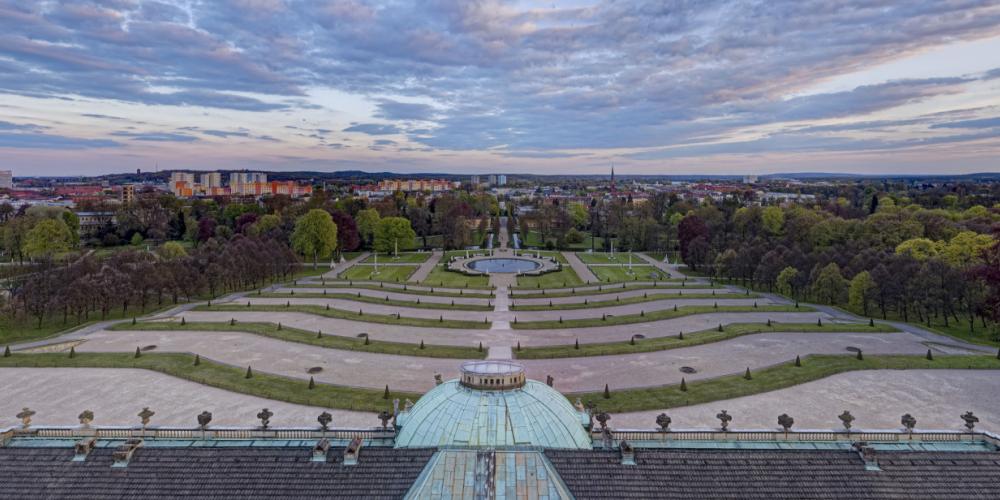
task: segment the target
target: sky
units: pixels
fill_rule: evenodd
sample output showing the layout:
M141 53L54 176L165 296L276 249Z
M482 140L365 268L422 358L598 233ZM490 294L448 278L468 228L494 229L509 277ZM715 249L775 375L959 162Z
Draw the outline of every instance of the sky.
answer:
M612 164L618 174L733 174L820 171L846 173L962 173L1000 170L1000 2L965 0L560 1L439 0L160 0L46 1L0 0L0 169L13 169L16 176L81 175L161 169L361 170L398 172L580 174L606 173Z

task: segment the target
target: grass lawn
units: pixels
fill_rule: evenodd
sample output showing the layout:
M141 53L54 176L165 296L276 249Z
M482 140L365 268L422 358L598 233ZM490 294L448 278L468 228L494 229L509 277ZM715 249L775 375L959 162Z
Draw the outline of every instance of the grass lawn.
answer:
M335 283L331 282L326 284L300 284L295 286L296 289L303 288L332 289L347 288L352 288L384 291L389 290L395 293L401 293L422 296L461 297L471 297L480 298L493 297L492 291L485 289L472 289L467 291L461 290L458 292L445 292L437 290L418 290L411 288L387 288L376 285L362 283L350 284L342 282Z
M143 353L138 359L131 353L76 353L74 358L69 358L66 353L14 354L9 357L0 357L0 367L85 367L108 368L137 368L150 370L229 391L293 403L321 407L373 412L392 410L391 403L394 398L416 400L421 394L406 392L390 391L389 397L385 399L383 390L358 388L318 383L310 390L308 380L281 376L255 371L250 379L245 377L246 368L230 366L203 359L195 366L195 355L183 353Z
M582 242L578 243L568 244L568 250L587 250L592 248L596 251L603 250L605 241L603 237L594 237L584 231L584 238ZM542 240L539 233L535 231L531 231L527 236L520 235L522 239L521 244L522 247L534 247L541 248L546 246ZM555 242L555 238L549 236L548 240ZM617 238L612 238L613 242L614 240L617 246Z
M196 311L228 311L232 312L241 311L292 312L304 313L333 318L372 323L391 324L409 326L478 329L490 329L490 324L485 322L454 320L436 320L424 318L398 317L394 315L381 315L370 313L359 314L355 312L315 305L292 305L288 306L274 305L253 305L249 307L242 305L217 305L209 306L204 305L193 308Z
M385 263L404 263L406 264L415 263L419 264L424 262L430 258L431 254L430 252L403 252L397 257L383 254L378 256L378 263L382 264ZM375 255L373 254L361 262L365 264L375 264Z
M600 252L589 253L587 252L577 252L577 257L586 264L623 264L627 265L629 261L629 255L631 255L633 264L645 263L646 261L634 253L630 254L627 252L616 252L612 260L610 253Z
M629 297L619 300L607 300L591 301L586 298L584 302L555 304L550 305L544 304L516 305L518 296L513 299L514 305L510 310L526 311L567 310L586 309L600 307L610 307L622 305L668 300L701 299L747 299L758 298L756 294L748 295L727 293L718 295L706 294L692 294L673 296L662 294L655 294L650 297Z
M620 293L625 290L683 290L688 288L699 289L720 289L724 287L720 285L694 285L687 287L681 284L670 281L656 284L637 284L626 282L612 286L602 287L602 290L576 290L572 288L561 289L555 288L551 288L534 293L526 293L513 295L514 299L525 298L545 298L566 297L578 295L583 296L596 296ZM526 289L518 286L518 290ZM719 295L725 297L725 293Z
M521 288L550 288L569 287L582 285L583 282L571 267L565 265L558 271L548 273L538 276L521 276L517 277L517 286Z
M172 303L161 307L149 307L143 312L136 306L123 313L121 308L112 309L106 318L101 319L99 312L92 312L87 320L77 323L74 316L69 317L68 322L64 323L61 315L56 315L43 320L40 328L36 319L28 318L13 320L6 314L0 322L0 345L6 345L28 341L39 340L77 329L101 321L126 319L136 316L140 316L166 310L176 306Z
M386 266L378 265L378 274L374 274L375 266L371 265L358 264L348 269L339 275L339 279L356 280L368 280L390 282L404 282L417 270L418 266L412 265Z
M633 342L628 341L601 343L592 343L580 344L578 349L571 345L534 347L527 347L515 352L515 357L519 359L539 359L581 357L627 354L649 352L681 348L722 341L741 336L766 332L825 332L880 333L895 332L899 330L888 325L877 324L873 327L863 324L827 324L820 327L814 323L772 323L771 327L764 323L735 323L723 326L723 331L719 332L716 328L694 332L685 333L683 339L675 336L638 339Z
M985 329L980 322L976 322L974 331L970 332L969 323L965 318L955 323L952 317L948 326L944 326L942 319L932 320L932 326L928 327L926 323L919 323L911 322L911 324L962 340L971 343L995 347L1000 346L1000 334L997 330L1000 326L996 325L988 325Z
M666 252L640 252L647 256L659 262L663 262L664 258L668 253ZM670 262L674 263L679 259L678 252L674 251L669 253L670 257Z
M308 293L298 292L293 294L287 293L261 293L255 297L274 298L308 298L337 299L376 304L390 305L402 307L430 309L457 310L482 311L492 311L493 307L485 305L467 304L452 304L436 302L419 302L419 296L415 301L393 300L387 300L369 296L357 294L335 293Z
M489 278L483 275L471 276L467 276L463 274L446 270L443 264L439 264L430 272L428 277L420 283L427 286L437 286L449 288L466 288L489 289Z
M967 355L937 356L932 360L928 360L922 355L865 355L862 361L851 355L811 355L801 358L802 367L796 367L792 361L757 370L751 369L752 380L746 380L742 374L738 374L686 383L687 391L681 391L679 385L634 389L620 389L610 388L610 398L604 398L602 392L595 392L566 395L571 399L578 395L585 402L593 403L601 410L614 413L671 408L724 400L781 389L824 378L835 374L858 370L907 369L1000 369L1000 360L991 355Z
M590 269L601 282L619 282L658 279L656 280L668 279L670 276L663 273L655 267L647 265L634 265L632 269L633 274L629 274L629 270L626 265L621 267L615 266L589 266ZM655 272L656 278L650 278Z
M522 322L511 322L512 329L550 329L620 325L656 321L698 314L736 312L808 312L813 310L804 306L800 307L767 305L755 308L751 306L720 306L716 308L712 306L690 306L680 307L676 310L660 310L642 314L608 316L604 318L568 319L564 321L555 320Z
M320 336L315 332L270 323L256 322L238 322L232 325L225 322L188 322L183 326L178 321L165 322L119 323L108 330L125 331L202 331L241 332L259 335L286 341L295 342L333 349L388 354L438 358L481 359L486 357L485 351L479 351L477 347L466 347L425 344L422 349L419 344L379 341L371 338L366 346L364 338L338 336L326 333Z

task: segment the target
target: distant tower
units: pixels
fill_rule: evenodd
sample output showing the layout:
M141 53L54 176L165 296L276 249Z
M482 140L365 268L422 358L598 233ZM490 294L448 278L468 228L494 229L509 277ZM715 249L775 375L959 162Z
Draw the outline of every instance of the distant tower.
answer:
M611 169L610 190L613 196L617 194L614 169L613 163L612 162Z

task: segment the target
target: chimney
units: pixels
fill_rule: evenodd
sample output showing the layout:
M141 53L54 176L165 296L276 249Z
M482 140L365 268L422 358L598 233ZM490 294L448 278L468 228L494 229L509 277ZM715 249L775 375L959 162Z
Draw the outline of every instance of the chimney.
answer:
M143 445L143 440L139 438L131 438L121 445L113 454L114 463L112 465L113 468L126 468L135 451Z
M621 454L621 465L636 465L635 458L635 452L632 446L626 441L622 440L619 445L620 450Z
M877 459L875 450L873 447L869 446L867 442L856 442L853 446L863 460L865 469L866 471L875 472L881 471Z
M355 437L344 451L344 458L343 465L348 466L357 465L363 441L360 437Z
M74 447L75 453L72 459L75 462L84 461L89 454L96 446L96 437L88 437L76 442Z
M327 462L327 454L330 448L330 443L327 438L323 438L317 442L312 451L312 455L311 462Z

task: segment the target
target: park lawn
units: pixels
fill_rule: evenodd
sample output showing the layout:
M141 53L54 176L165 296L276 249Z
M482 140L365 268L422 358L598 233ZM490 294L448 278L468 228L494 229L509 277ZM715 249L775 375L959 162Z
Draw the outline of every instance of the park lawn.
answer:
M349 284L342 282L332 282L325 284L318 284L312 283L295 285L296 289L307 288L330 289L349 288L353 288L384 291L388 290L396 293L400 293L423 296L458 297L469 297L480 298L493 297L493 292L488 289L479 289L459 290L459 292L446 292L438 290L419 290L411 288L387 288L372 284L362 283Z
M931 327L924 323L911 322L910 324L975 344L996 347L1000 346L1000 333L997 332L1000 325L994 324L984 328L981 323L976 323L974 331L970 332L968 319L963 319L958 322L953 321L953 317L949 322L949 326L944 326L943 321L932 319Z
M814 310L804 306L800 307L780 305L767 305L758 307L748 306L690 306L680 307L676 310L659 310L648 313L628 315L607 315L603 318L568 319L563 321L555 320L520 322L515 321L510 324L513 329L550 329L605 326L630 324L663 320L698 314L736 312L809 312Z
M616 252L612 260L610 253L600 252L589 253L587 252L577 252L576 255L584 264L628 264L630 254L632 259L633 264L644 264L647 262L636 253L629 254L628 252Z
M601 282L619 282L645 280L655 279L650 277L652 273L657 274L657 280L668 279L669 275L664 274L658 269L652 266L646 265L634 265L632 269L633 274L629 274L629 269L625 266L589 266L589 268Z
M516 298L523 298L517 295L513 301L515 305L511 306L511 310L524 311L567 310L586 309L600 307L606 307L669 300L702 299L750 299L760 297L755 294L748 295L733 293L727 293L718 295L708 294L669 295L661 294L656 294L651 297L629 297L619 300L590 301L586 298L584 302L554 304L550 305L544 304L516 305Z
M723 285L694 285L687 287L682 284L677 284L670 280L656 284L647 283L634 283L626 282L598 290L580 290L578 291L574 288L565 289L551 288L534 293L528 293L511 295L514 299L527 298L548 298L567 297L579 295L582 296L596 296L620 293L624 290L652 290L656 289L665 290L681 290L689 288L698 289L722 289ZM518 286L518 290L525 289ZM725 297L724 293L719 295ZM622 285L626 285L623 289Z
M378 255L378 264L390 263L393 264L399 263L408 264L414 263L418 264L427 261L432 254L429 252L401 252L397 258L391 255ZM375 264L375 255L373 254L361 262L363 264Z
M542 359L598 356L643 353L687 347L722 341L742 336L767 332L800 332L805 333L822 332L879 333L897 332L899 330L889 325L879 324L872 326L863 323L855 324L828 323L821 326L814 323L781 323L774 322L769 326L765 323L736 323L725 325L720 333L717 328L687 333L683 337L671 336L603 343L588 343L576 345L529 347L516 351L515 356L519 359Z
M582 250L595 249L595 251L601 251L604 247L605 239L602 237L595 237L587 232L583 232L585 238L579 243L571 243L567 245L567 250ZM542 248L546 246L540 235L537 231L530 231L527 237L521 235L522 240L521 243L522 247L531 247ZM617 245L617 238L610 239ZM555 238L549 237L548 240L555 242Z
M468 276L458 272L445 270L445 264L438 264L434 268L427 277L427 278L420 283L425 286L436 286L450 288L463 288L490 289L488 276L482 275Z
M376 304L389 305L412 308L479 311L492 311L493 307L487 305L467 304L452 304L436 302L420 302L418 297L415 301L396 300L392 299L388 300L357 294L335 293L308 293L298 292L296 293L259 293L256 297L271 298L306 298L337 299Z
M4 315L0 322L0 345L5 345L48 338L75 330L103 321L120 320L150 314L167 310L178 305L172 303L168 305L148 307L142 312L137 305L125 312L118 308L112 309L106 317L102 319L99 312L91 312L89 319L77 323L74 316L70 316L68 322L64 323L61 315L54 315L43 320L40 328L36 318L25 318L11 319L9 315Z
M15 353L8 357L0 357L0 367L59 367L134 368L145 369L229 391L298 404L320 407L373 412L391 410L392 399L419 399L420 393L391 391L386 399L383 390L341 386L316 382L314 389L309 389L309 380L281 376L258 371L254 371L251 378L246 378L246 368L227 365L202 358L195 366L195 355L186 353L144 353L137 359L130 353L76 353L72 359L65 353L50 353L28 354Z
M570 266L564 265L560 270L543 274L539 276L528 276L522 275L517 277L517 286L521 288L550 288L569 287L583 285L583 281Z
M468 347L425 344L422 349L420 344L393 342L388 342L370 338L367 345L364 338L338 336L327 333L320 335L314 332L267 322L237 322L233 324L222 322L187 322L183 326L177 321L159 321L153 322L145 321L134 324L120 323L107 329L118 331L201 331L224 332L243 332L291 342L295 342L333 349L410 356L438 358L479 359L485 358L486 354L476 347Z
M491 325L487 322L456 320L436 320L425 318L399 317L395 315L382 315L371 313L360 313L315 305L250 305L252 306L226 304L209 306L203 305L194 308L193 311L227 311L231 312L246 311L289 312L297 312L333 318L364 322L422 327L480 329L489 329Z
M356 264L339 275L339 279L356 280L365 280L391 282L405 282L418 268L418 266L412 265L408 265L378 266L378 273L374 275L375 265Z
M840 373L861 370L957 369L1000 369L1000 359L992 355L939 355L928 361L924 355L865 355L861 361L853 355L810 355L801 358L801 367L796 367L792 361L756 370L751 366L751 380L745 379L743 373L686 383L686 391L681 390L679 384L666 386L617 390L610 386L610 398L604 398L602 392L567 394L569 398L580 397L584 402L593 404L602 411L613 413L673 408L729 399L777 390L817 380Z
M515 256L525 256L532 257L539 256L543 258L552 258L564 265L568 264L568 261L562 253L558 251L536 250L519 250L515 252Z

